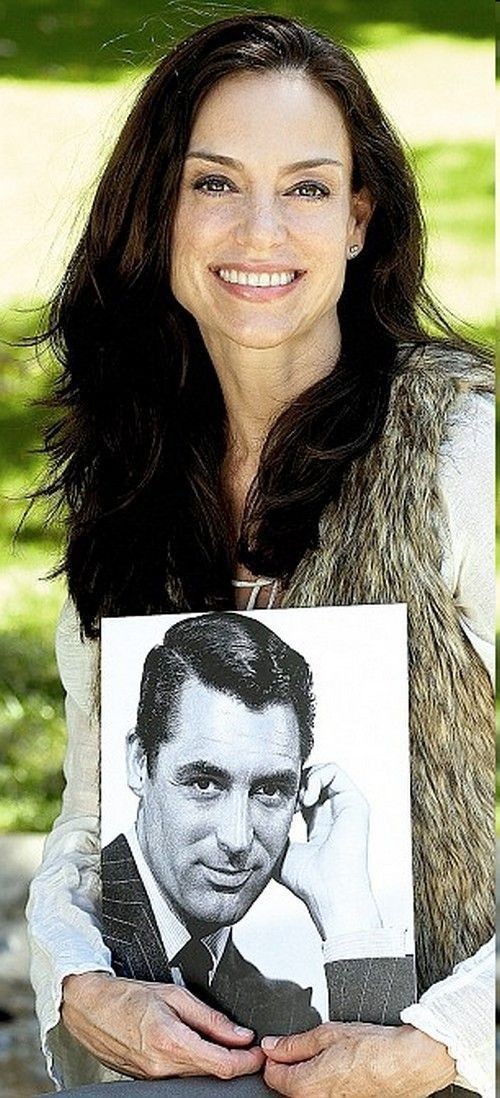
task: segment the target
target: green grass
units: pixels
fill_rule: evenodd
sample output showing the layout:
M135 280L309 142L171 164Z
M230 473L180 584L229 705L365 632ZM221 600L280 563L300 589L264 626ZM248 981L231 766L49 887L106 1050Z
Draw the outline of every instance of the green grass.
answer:
M296 16L351 43L354 48L392 45L422 34L443 35L476 40L492 37L494 33L493 10L487 0L449 0L445 3L434 0L384 0L383 5L370 0L309 0L306 6L302 0L263 0L241 4L205 2L200 4L168 0L119 0L82 0L2 0L0 74L24 79L38 79L84 81L117 79L124 67L143 68L152 63L180 37L212 20L239 12L260 11Z
M64 745L64 728L61 691L54 659L53 642L54 623L63 595L62 583L44 581L43 576L55 562L59 550L57 532L46 528L41 510L33 511L15 544L14 533L25 507L23 496L41 473L40 457L32 451L39 445L42 416L29 402L46 390L48 379L25 352L3 344L0 359L0 495L4 504L0 511L0 621L0 830L47 830L56 815L62 788L61 764ZM26 318L10 317L7 339L12 342L26 326Z
M492 146L487 142L455 142L451 145L433 143L416 149L415 158L429 234L428 278L438 297L459 317L467 318L485 342L494 343L494 259L492 243L494 196L494 163ZM473 187L464 186L465 180L473 180Z
M49 639L52 625L45 629L39 619L36 631L32 620L0 632L0 659L2 666L2 684L0 702L4 715L1 732L0 795L0 830L44 831L50 826L57 812L62 790L61 760L64 742L64 724L61 709L61 693L55 670L52 644ZM34 607L36 600L27 600Z

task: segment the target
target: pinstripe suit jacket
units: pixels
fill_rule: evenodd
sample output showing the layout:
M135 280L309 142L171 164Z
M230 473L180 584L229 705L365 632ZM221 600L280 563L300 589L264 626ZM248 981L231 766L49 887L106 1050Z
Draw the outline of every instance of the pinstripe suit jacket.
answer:
M121 834L102 851L102 910L104 938L112 954L117 976L170 983L172 976L151 905L126 838ZM311 1003L311 989L304 989L294 982L269 979L241 955L230 936L206 998L238 1023L253 1029L259 1039L267 1033L278 1034L300 1032L316 1026L322 1020ZM372 958L329 963L325 966L328 988L331 1020L357 1020L398 1025L400 1011L414 999L414 979L412 958Z

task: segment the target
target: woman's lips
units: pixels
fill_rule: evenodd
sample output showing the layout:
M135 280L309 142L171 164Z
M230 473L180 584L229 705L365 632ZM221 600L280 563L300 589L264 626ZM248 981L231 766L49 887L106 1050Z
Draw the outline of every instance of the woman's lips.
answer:
M291 293L304 277L307 272L303 271L297 272L294 279L286 285L272 286L257 286L243 285L233 282L228 282L222 279L216 270L210 268L210 272L221 288L234 297L248 301L259 302L273 301L278 299Z

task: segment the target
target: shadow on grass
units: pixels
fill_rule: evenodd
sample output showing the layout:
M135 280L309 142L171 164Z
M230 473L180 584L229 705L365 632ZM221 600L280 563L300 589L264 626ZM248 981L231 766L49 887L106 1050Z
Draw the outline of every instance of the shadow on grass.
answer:
M196 28L219 18L245 11L261 11L296 16L358 48L372 43L374 29L379 43L418 33L442 34L478 39L494 36L492 6L485 0L448 0L440 3L435 0L385 0L378 4L370 0L313 0L305 6L302 0L248 2L244 5L208 3L198 4L152 0L147 5L141 0L88 0L77 4L71 0L3 0L0 50L0 75L31 79L102 81L116 78L129 66L135 69L151 65L178 40Z

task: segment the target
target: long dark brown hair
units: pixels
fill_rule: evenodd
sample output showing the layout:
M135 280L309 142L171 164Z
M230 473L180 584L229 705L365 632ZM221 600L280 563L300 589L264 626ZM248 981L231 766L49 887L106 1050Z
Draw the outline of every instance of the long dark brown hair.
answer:
M236 557L257 574L289 578L306 550L317 543L319 515L326 503L337 498L345 466L370 448L383 429L392 377L404 344L408 352L429 339L425 329L429 321L446 337L452 334L424 287L424 227L414 178L401 144L349 51L295 20L265 14L231 17L196 31L162 59L147 80L122 131L99 184L86 227L51 306L45 338L62 366L51 404L58 412L44 439L51 463L50 481L41 492L65 513L67 536L62 566L87 636L96 635L99 616L231 607L231 575ZM343 349L334 370L287 407L271 427L247 502L238 544L234 546L221 489L221 467L227 445L225 408L218 380L194 319L175 300L169 286L171 235L183 165L195 113L211 88L224 77L245 71L300 72L329 93L343 112L353 151L353 191L367 186L376 204L361 256L349 264L338 309Z

